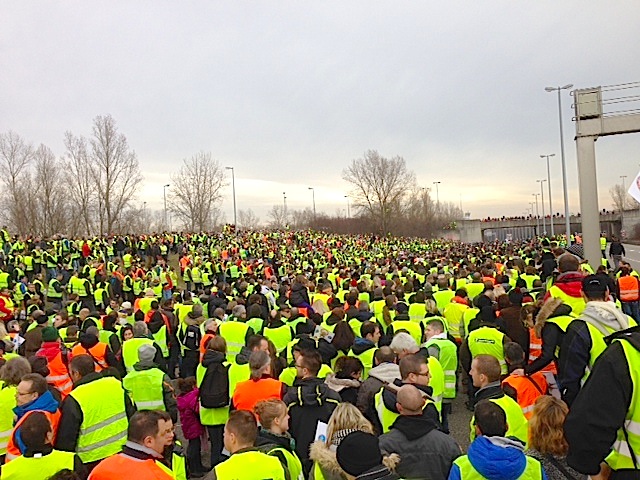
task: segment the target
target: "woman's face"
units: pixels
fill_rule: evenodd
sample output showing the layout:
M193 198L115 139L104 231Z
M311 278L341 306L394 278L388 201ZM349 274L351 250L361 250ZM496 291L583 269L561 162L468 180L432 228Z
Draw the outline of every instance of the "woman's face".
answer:
M289 429L289 419L290 417L287 409L285 412L279 417L278 418L279 426L283 433L288 431Z
M124 341L126 341L134 337L132 330L127 329L124 333L123 337Z

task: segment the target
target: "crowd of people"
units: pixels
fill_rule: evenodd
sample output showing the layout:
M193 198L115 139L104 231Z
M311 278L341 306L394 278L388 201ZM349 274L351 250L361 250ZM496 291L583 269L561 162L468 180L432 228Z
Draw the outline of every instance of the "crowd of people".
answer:
M0 479L182 479L202 477L209 479L488 479L547 478L551 479L638 478L640 457L640 352L638 276L617 246L610 251L615 265L590 266L580 258L581 252L560 239L536 238L526 242L479 244L409 238L336 235L312 231L263 231L72 238L17 238L4 228L0 233ZM452 434L451 421L465 406L471 413L468 450Z

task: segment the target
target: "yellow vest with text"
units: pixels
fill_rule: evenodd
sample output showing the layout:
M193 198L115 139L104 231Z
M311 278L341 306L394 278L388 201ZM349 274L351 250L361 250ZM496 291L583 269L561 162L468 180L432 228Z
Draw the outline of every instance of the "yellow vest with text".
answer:
M502 374L507 374L507 368L504 356L503 340L505 335L496 328L484 326L469 333L468 340L468 346L473 359L482 354L487 354L496 358L500 363Z

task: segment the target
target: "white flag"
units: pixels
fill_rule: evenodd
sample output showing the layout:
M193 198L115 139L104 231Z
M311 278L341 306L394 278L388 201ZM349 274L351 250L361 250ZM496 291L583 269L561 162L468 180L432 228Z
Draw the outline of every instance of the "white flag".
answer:
M636 201L640 203L640 173L638 173L628 190L628 192Z

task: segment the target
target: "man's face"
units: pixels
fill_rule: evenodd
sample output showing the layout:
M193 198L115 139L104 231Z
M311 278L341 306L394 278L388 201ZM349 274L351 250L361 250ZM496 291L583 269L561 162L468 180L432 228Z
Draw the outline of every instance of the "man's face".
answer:
M430 379L431 377L428 365L423 363L420 368L420 373L414 373L410 374L410 379L412 384L424 386L429 386Z
M377 345L380 338L381 338L381 334L379 326L378 328L377 326L373 334L373 338L372 339L373 343Z
M295 363L296 373L296 378L301 379L305 378L308 374L308 370L304 367L302 366L303 358L304 357L300 356L296 359Z
M32 391L33 386L31 381L21 381L18 385L16 391L15 397L17 406L22 406L29 403L38 398L38 394Z
M428 323L425 332L427 340L431 338L438 333L434 328L432 324L430 323Z
M173 424L171 420L159 420L158 424L159 430L156 436L152 437L146 437L144 441L146 446L151 449L162 455L166 447L172 445L174 438Z
M263 339L260 344L259 349L261 351L265 351L263 352L269 353L269 348L268 341Z
M483 378L484 380L484 375L478 372L477 367L477 363L474 359L474 361L472 361L471 368L469 373L472 379L473 385L478 388L482 386Z

